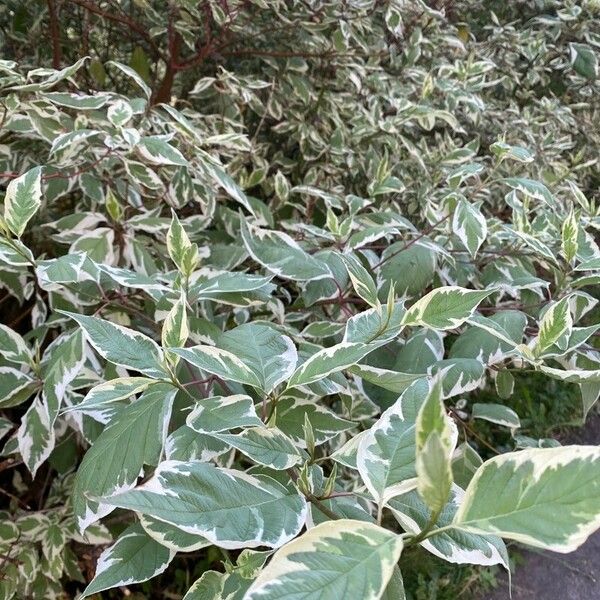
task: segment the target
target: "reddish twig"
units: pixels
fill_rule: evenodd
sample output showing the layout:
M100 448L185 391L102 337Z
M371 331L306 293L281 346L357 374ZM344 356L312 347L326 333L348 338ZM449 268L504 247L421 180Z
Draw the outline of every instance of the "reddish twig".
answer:
M158 46L148 32L147 28L125 15L119 15L102 9L93 2L85 0L67 0L70 2L78 5L90 12L95 14L108 20L123 25L139 34L149 45L152 49L156 56L164 59L163 54Z
M382 259L372 267L373 270L379 268L383 264L395 256L406 250L424 237L428 236L435 228L450 218L450 213L428 227L425 231L410 241L403 245L403 247Z
M49 15L49 20L50 34L52 42L53 54L53 68L57 70L61 68L62 57L62 53L60 37L60 32L58 14L57 8L55 0L47 0Z

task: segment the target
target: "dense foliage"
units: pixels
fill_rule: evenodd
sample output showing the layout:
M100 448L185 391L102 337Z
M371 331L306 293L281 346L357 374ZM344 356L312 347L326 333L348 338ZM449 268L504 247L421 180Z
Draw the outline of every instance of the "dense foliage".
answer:
M193 600L405 598L402 576L410 552L418 546L449 563L509 566L504 539L565 553L576 549L600 524L600 447L562 446L555 440L524 435L513 401L515 382L529 372L579 387L583 420L600 395L597 296L600 273L598 184L600 4L596 0L523 2L378 0L170 0L54 0L31 2L8 0L0 7L0 177L4 194L0 233L0 391L3 501L0 525L0 599L84 597L172 572L173 596ZM496 450L480 434L480 425L506 431L508 441Z

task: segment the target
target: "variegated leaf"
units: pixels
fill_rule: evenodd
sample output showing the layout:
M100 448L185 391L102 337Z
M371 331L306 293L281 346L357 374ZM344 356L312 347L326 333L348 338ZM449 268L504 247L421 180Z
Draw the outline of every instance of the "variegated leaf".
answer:
M139 524L134 524L125 530L113 545L104 551L98 560L95 576L86 588L80 598L84 598L108 589L125 586L146 581L165 571L175 555L175 551L160 544L147 534Z
M439 330L453 329L459 326L472 316L479 303L491 294L493 290L474 291L455 286L448 286L435 289L412 305L404 315L403 324L413 326L419 325Z
M246 593L245 600L279 600L300 594L305 600L331 600L344 597L350 589L359 599L376 600L382 598L403 548L401 537L373 524L347 519L341 519L324 523L313 528L278 551L269 564L261 573Z
M600 525L600 492L598 488L600 473L600 449L595 446L566 446L557 448L529 449L495 457L483 464L478 470L467 489L464 499L452 523L458 528L478 533L489 533L555 552L570 552L580 546Z
M229 549L261 546L278 547L295 537L303 526L306 514L306 502L293 487L283 485L268 476L247 474L243 472L218 468L208 463L167 461L161 463L150 480L138 488L102 499L103 503L140 512L174 525L184 531L205 537L214 544Z

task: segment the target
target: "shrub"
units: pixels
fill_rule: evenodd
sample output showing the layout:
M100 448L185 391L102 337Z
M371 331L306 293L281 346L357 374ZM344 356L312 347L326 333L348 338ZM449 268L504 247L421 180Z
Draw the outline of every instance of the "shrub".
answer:
M184 598L403 598L402 553L417 545L450 563L509 566L503 538L563 553L576 549L600 524L600 449L519 435L520 417L510 406L515 374L530 373L580 386L583 418L600 395L600 355L595 347L594 287L600 282L599 213L592 194L597 186L598 4L553 2L498 4L495 14L486 2L456 2L446 9L419 2L225 2L117 3L71 0L61 6L3 7L5 60L0 61L2 110L0 169L5 191L0 233L0 282L11 307L0 330L1 433L6 437L0 469L14 475L0 531L1 597L65 597L67 581L87 583L83 596L147 580L167 570L178 553L223 551L222 563L212 558ZM480 419L511 433L510 451L489 458L476 429ZM81 573L76 544L105 546L92 577ZM493 384L496 402L479 402L471 392ZM34 48L26 44L41 26L49 32ZM127 28L135 44L120 41L112 27ZM51 53L55 69L41 66Z

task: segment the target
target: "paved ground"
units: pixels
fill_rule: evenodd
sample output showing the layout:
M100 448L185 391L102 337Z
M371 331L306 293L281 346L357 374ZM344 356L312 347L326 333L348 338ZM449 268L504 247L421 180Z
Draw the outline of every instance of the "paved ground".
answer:
M513 577L512 592L512 600L600 600L600 530L574 553L568 554L524 552L525 561L519 565ZM568 442L573 443L599 445L600 441L600 415L596 414L589 417L588 422L582 430L569 435ZM508 583L505 578L498 589L480 600L509 600Z

